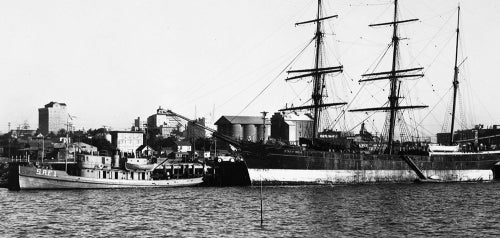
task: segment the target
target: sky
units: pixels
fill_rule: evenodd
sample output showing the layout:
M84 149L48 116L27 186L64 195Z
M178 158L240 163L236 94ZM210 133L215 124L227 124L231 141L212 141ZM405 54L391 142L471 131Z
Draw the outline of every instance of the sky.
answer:
M120 130L130 128L137 116L144 120L160 106L190 117L206 117L208 123L213 123L222 115L259 116L261 111L275 112L287 105L300 105L306 103L310 94L310 80L285 82L286 70L311 67L313 45L303 50L314 35L314 25L295 26L294 23L314 19L316 0L202 0L182 1L160 0L18 0L0 2L0 132L7 132L9 122L13 128L26 122L34 129L38 127L38 109L52 101L66 103L76 128L97 128L105 126ZM420 18L417 22L401 25L401 68L424 67L425 78L407 81L403 89L407 103L429 105L429 108L410 114L416 126L429 136L441 131L447 120L455 50L456 8L461 5L460 75L461 109L458 129L478 124L491 125L500 123L497 63L500 59L500 14L500 1L484 0L479 3L472 0L400 0L400 19ZM384 59L377 63L391 39L391 30L387 27L368 27L369 24L391 21L393 10L391 0L325 0L325 14L338 14L338 18L331 19L325 23L325 40L328 65L344 65L344 73L327 78L327 85L334 89L328 92L330 98L347 102L349 109L382 105L387 99L387 82L357 83L363 73L388 70L388 60ZM369 130L380 131L383 124L384 114L345 113L345 121L331 124L340 129L358 130L360 122L366 120ZM336 118L342 107L329 111L330 118Z

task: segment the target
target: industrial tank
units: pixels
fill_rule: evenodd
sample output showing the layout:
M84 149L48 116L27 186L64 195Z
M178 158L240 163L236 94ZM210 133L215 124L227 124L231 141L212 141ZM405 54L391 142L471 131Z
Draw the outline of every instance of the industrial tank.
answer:
M231 132L232 130L232 137L236 138L237 139L241 139L243 135L242 131L242 127L241 124L234 124L230 127L232 127Z
M243 140L256 141L257 133L257 129L255 125L251 124L245 124L247 125L243 125Z
M256 140L260 140L264 139L265 135L264 137L263 129L263 125L259 125L255 126L257 127L257 136Z

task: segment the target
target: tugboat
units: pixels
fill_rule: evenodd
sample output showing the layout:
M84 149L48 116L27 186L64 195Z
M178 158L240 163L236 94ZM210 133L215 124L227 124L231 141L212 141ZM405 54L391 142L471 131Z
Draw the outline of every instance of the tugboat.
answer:
M147 163L147 159L141 158L125 158L121 159L117 156L105 156L81 154L77 158L78 170L73 170L69 173L63 170L55 170L44 167L40 167L21 165L17 165L17 174L9 176L13 181L9 181L9 189L14 190L47 189L100 189L123 188L159 188L178 187L195 186L200 185L203 181L202 173L196 173L196 170L203 170L203 168L199 168L193 164L183 163L170 166L171 170L166 173L161 179L157 179L153 174L156 164ZM174 171L184 175L189 175L184 178L173 178Z

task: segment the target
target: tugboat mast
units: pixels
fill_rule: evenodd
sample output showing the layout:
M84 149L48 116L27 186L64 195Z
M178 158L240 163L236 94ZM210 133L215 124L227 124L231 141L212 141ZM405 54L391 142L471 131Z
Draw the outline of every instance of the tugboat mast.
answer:
M339 72L343 71L343 65L332 67L323 67L322 51L323 45L323 32L321 22L324 20L337 17L337 15L323 17L322 8L322 1L318 0L317 14L316 19L297 23L295 25L300 25L308 23L316 23L315 42L315 48L316 46L315 55L314 68L310 69L294 70L287 71L290 73L305 73L305 74L289 77L285 81L301 78L313 76L313 88L311 97L313 104L308 106L302 106L282 109L278 111L300 110L307 109L313 109L314 113L313 118L313 129L312 138L317 138L320 126L321 114L322 110L327 107L348 104L344 102L323 104L323 96L325 86L324 77L326 74Z
M454 142L453 136L454 132L454 127L456 108L456 102L458 87L459 87L458 76L459 70L457 65L459 45L459 33L460 13L460 6L458 6L457 28L456 31L456 48L455 46L456 51L454 65L454 72L453 87L454 91L453 96L453 105L452 110L451 125L450 140L450 144L451 146Z

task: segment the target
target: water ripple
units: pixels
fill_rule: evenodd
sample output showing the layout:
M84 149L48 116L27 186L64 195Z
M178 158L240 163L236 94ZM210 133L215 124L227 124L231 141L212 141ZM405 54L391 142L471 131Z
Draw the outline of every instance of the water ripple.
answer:
M168 236L185 237L239 237L243 236L262 237L375 237L482 236L496 236L500 227L500 208L497 203L500 192L500 183L468 183L464 184L395 184L344 186L263 187L264 225L260 225L260 187L234 188L193 188L48 191L26 191L16 192L0 189L0 206L3 217L0 222L1 236L12 237L26 236L49 237L59 236L131 237L135 236L148 237Z

